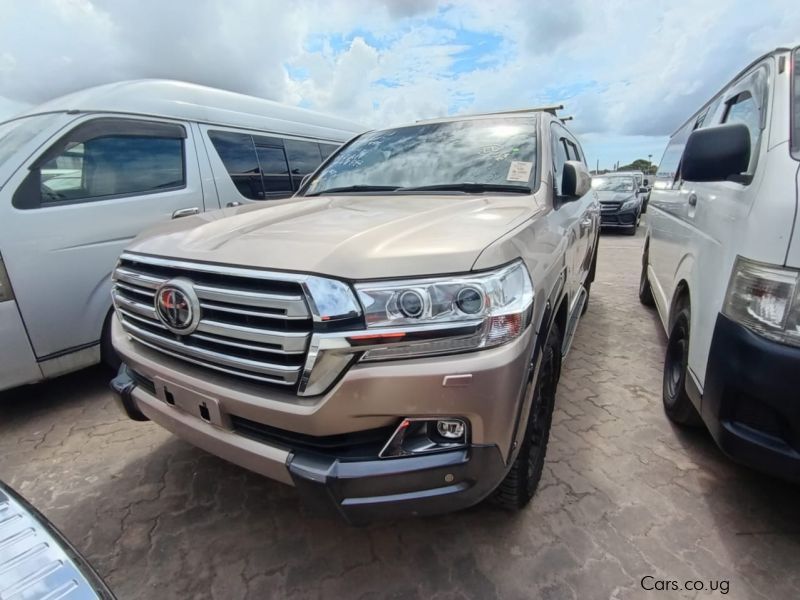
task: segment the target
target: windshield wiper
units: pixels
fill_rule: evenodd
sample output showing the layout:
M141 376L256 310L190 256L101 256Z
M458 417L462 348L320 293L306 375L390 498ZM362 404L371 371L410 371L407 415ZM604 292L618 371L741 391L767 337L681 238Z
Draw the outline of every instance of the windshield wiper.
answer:
M398 186L374 185L350 185L352 186L347 186L324 189L318 192L307 194L304 196L317 196L325 194L343 193L352 192L390 191L398 190Z
M531 194L531 188L527 186L500 184L480 183L463 182L459 183L453 183L400 188L396 190L401 192L412 191L459 191L467 193L504 192Z

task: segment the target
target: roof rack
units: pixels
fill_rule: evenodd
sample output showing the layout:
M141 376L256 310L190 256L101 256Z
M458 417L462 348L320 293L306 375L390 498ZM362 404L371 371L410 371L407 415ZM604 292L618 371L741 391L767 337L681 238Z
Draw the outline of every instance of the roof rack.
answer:
M554 116L557 116L557 111L565 109L563 104L557 104L555 105L549 105L520 109L516 109L501 111L496 111L481 113L476 113L461 115L454 115L447 117L441 117L437 119L426 119L418 120L417 123L442 119L456 119L474 117L510 114L519 114L533 112L546 112Z
M574 117L572 116L567 116L563 117L559 117L559 120L563 123L565 123L574 119Z

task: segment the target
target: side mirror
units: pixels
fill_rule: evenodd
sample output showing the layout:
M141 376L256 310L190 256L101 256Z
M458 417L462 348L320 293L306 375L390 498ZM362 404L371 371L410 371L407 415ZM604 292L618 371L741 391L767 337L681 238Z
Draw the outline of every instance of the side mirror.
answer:
M641 194L646 193L648 192L648 188L644 186L640 187L639 186L638 192Z
M591 189L591 176L586 166L581 161L565 161L563 169L561 191L561 195L569 199L576 199L581 197L588 193Z
M681 176L685 181L703 182L723 181L736 178L747 171L750 162L751 144L749 129L745 124L735 123L695 130L688 138L681 161Z

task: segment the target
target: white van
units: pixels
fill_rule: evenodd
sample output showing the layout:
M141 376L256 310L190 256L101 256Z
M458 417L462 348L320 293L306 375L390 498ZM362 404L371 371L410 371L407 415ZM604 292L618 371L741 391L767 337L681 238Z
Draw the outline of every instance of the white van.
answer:
M225 207L292 196L303 176L315 170L340 144L365 129L355 124L309 111L243 95L179 82L142 80L95 87L48 102L0 126L0 390L66 373L98 362L110 349L105 344L111 306L109 276L122 250L139 232L156 222Z
M678 424L699 424L703 421L723 451L740 462L789 479L800 480L800 224L798 220L798 187L800 183L800 50L780 48L749 65L673 134L660 164L651 197L639 295L644 304L655 304L669 338L664 368L663 401L667 415Z

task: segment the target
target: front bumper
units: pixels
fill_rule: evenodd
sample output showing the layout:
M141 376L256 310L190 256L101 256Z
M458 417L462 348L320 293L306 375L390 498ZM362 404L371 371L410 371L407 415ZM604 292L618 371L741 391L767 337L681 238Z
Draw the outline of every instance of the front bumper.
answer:
M112 331L115 347L127 363L112 384L124 411L133 419L148 418L193 444L234 463L271 478L295 486L310 504L328 506L353 523L381 517L398 517L452 511L475 504L491 492L506 474L517 432L522 395L532 352L534 335L531 327L518 339L499 348L457 355L354 365L327 394L309 398L223 376L164 355L130 340L116 322ZM402 418L438 417L461 417L469 423L470 440L468 447L406 457L378 459L378 452Z
M717 318L709 356L701 407L701 414L712 435L722 450L736 461L770 474L794 481L800 481L800 402L796 391L800 388L800 349L768 340L720 314Z
M608 211L601 211L601 226L611 228L623 228L628 229L635 226L638 212L641 209L637 206L633 208L624 210Z

